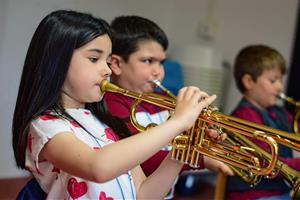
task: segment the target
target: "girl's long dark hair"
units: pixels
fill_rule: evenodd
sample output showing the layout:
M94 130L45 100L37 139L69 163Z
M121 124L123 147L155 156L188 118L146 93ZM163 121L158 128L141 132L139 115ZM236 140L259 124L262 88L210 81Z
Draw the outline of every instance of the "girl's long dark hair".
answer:
M56 111L64 116L69 117L62 106L61 101L61 89L65 80L69 66L74 50L84 45L99 36L106 34L111 38L111 33L109 25L102 19L96 18L91 15L74 11L62 10L52 12L41 21L36 30L31 41L26 57L21 78L13 119L12 129L13 135L13 146L16 162L18 167L25 168L25 152L27 144L28 130L30 122L45 112L50 109ZM119 134L128 133L126 125L106 112L105 108L101 102L88 104L85 106L103 122L110 126Z

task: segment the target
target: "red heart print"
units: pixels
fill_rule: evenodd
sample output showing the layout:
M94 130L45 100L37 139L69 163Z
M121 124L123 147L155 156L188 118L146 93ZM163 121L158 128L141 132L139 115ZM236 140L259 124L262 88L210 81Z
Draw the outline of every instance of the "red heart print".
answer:
M99 199L100 200L113 200L113 198L111 197L106 197L106 193L102 191L100 194Z
M107 138L114 141L120 140L119 139L118 135L114 132L112 128L106 128L104 131L106 135Z
M44 115L40 116L40 120L41 119L46 121L47 120L53 120L58 119L58 117L53 115L49 112L45 112Z
M85 111L84 114L88 115L92 114L88 111Z
M70 178L68 184L68 191L70 195L73 199L75 199L84 195L85 193L86 195L87 189L87 184L84 182L76 182L78 181L74 178Z

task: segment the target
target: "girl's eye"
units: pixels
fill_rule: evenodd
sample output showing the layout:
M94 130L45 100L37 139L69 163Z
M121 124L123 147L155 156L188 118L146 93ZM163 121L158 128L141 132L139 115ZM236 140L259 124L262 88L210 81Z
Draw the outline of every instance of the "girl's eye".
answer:
M89 59L92 63L96 63L98 60L98 58L92 57L94 58L89 58Z
M107 62L107 65L110 69L111 65L111 62Z

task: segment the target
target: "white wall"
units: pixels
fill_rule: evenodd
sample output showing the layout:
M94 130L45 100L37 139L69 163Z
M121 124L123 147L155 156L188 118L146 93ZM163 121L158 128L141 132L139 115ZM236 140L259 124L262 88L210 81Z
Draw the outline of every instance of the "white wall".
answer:
M285 57L289 60L291 53L291 49L293 42L293 37L298 0L224 0L189 0L185 1L179 0L154 0L150 1L146 0L90 0L86 1L78 0L28 0L24 1L14 0L1 0L0 5L0 89L1 93L0 106L1 113L0 116L0 157L1 161L0 172L0 177L11 177L25 175L21 171L16 169L15 167L11 145L11 120L24 58L32 35L39 21L48 13L53 10L58 9L67 8L90 12L97 16L110 20L117 15L130 14L135 14L150 18L156 22L165 30L169 37L171 42L170 51L175 45L196 44L202 44L203 42L199 36L199 27L208 22L215 38L209 45L211 45L223 54L223 58L230 63L232 63L234 56L241 47L247 44L254 43L264 43L273 46L282 52ZM234 106L239 98L239 94L235 88L234 83L229 84L230 89L225 109L228 113Z
M234 57L240 48L246 45L256 43L263 43L271 46L279 50L287 60L289 64L293 46L294 34L297 16L298 2L297 0L289 0L285 1L277 0L253 0L249 1L241 0L230 0L230 4L224 2L229 2L228 0L225 1L219 1L218 7L216 12L220 27L216 41L216 46L224 53L224 58L232 64ZM231 111L236 104L238 99L236 98L239 94L233 82L231 84L226 107L227 111Z

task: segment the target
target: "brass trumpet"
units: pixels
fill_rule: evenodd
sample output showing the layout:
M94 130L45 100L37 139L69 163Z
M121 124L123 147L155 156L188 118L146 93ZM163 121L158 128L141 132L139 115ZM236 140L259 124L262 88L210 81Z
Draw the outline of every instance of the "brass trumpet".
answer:
M298 129L299 124L300 114L300 101L297 101L292 98L287 96L283 93L280 93L278 97L281 99L282 99L295 106L296 107L294 112L293 121L293 130L295 133L299 133L299 127Z
M281 173L293 189L292 199L300 199L300 172L290 167L282 161L278 160L276 164L275 170ZM234 139L235 141L239 143L256 149L259 150L260 154L266 159L272 159L269 153L265 151L265 150L261 148L253 142L241 135L231 134L230 133L229 137ZM238 175L246 176L250 176L246 174L248 173L247 172L242 172ZM253 176L251 181L256 180L256 181L260 178L257 176Z
M172 149L172 158L181 162L188 164L193 167L199 167L201 154L214 158L235 167L251 172L255 174L264 176L273 174L273 170L276 165L278 158L278 147L276 141L263 130L264 126L255 124L255 126L250 126L246 120L241 123L242 120L222 114L212 107L203 110L193 127L189 130L184 132L177 136L171 141ZM268 163L262 167L261 158L255 149L250 148L246 146L236 145L230 145L227 143L222 144L211 141L206 134L206 130L212 126L216 128L221 132L233 132L236 134L241 134L245 136L252 137L265 142L270 146L272 159L264 161ZM176 99L153 93L146 93L140 94L123 89L113 84L106 80L101 82L101 91L103 92L108 91L117 93L137 99L131 108L131 121L136 128L142 132L146 128L138 124L135 116L137 107L140 102L144 101L170 110L174 110L176 105ZM277 130L273 130L273 134L277 134ZM152 123L150 127L154 125Z
M269 178L273 178L279 173L284 177L293 189L292 199L300 199L300 172L294 169L283 162L278 160L272 174L265 177ZM228 136L226 141L233 145L239 144L256 150L257 154L265 160L272 160L272 156L266 151L253 142L247 138L240 134L236 134L232 132L227 132ZM277 142L299 151L299 136L294 134L275 131L275 133L271 128L265 129L264 127L263 131L267 132L272 133L271 137L273 137ZM251 171L244 170L239 168L235 166L231 166L232 170L245 181L249 183L251 186L255 186L261 180L262 176L255 174ZM294 130L298 131L298 127L300 112L300 101L296 102L293 98L285 96L282 92L279 97L296 106L296 111L294 117ZM165 87L161 87L162 90L167 90ZM273 135L277 133L281 133L278 135Z

